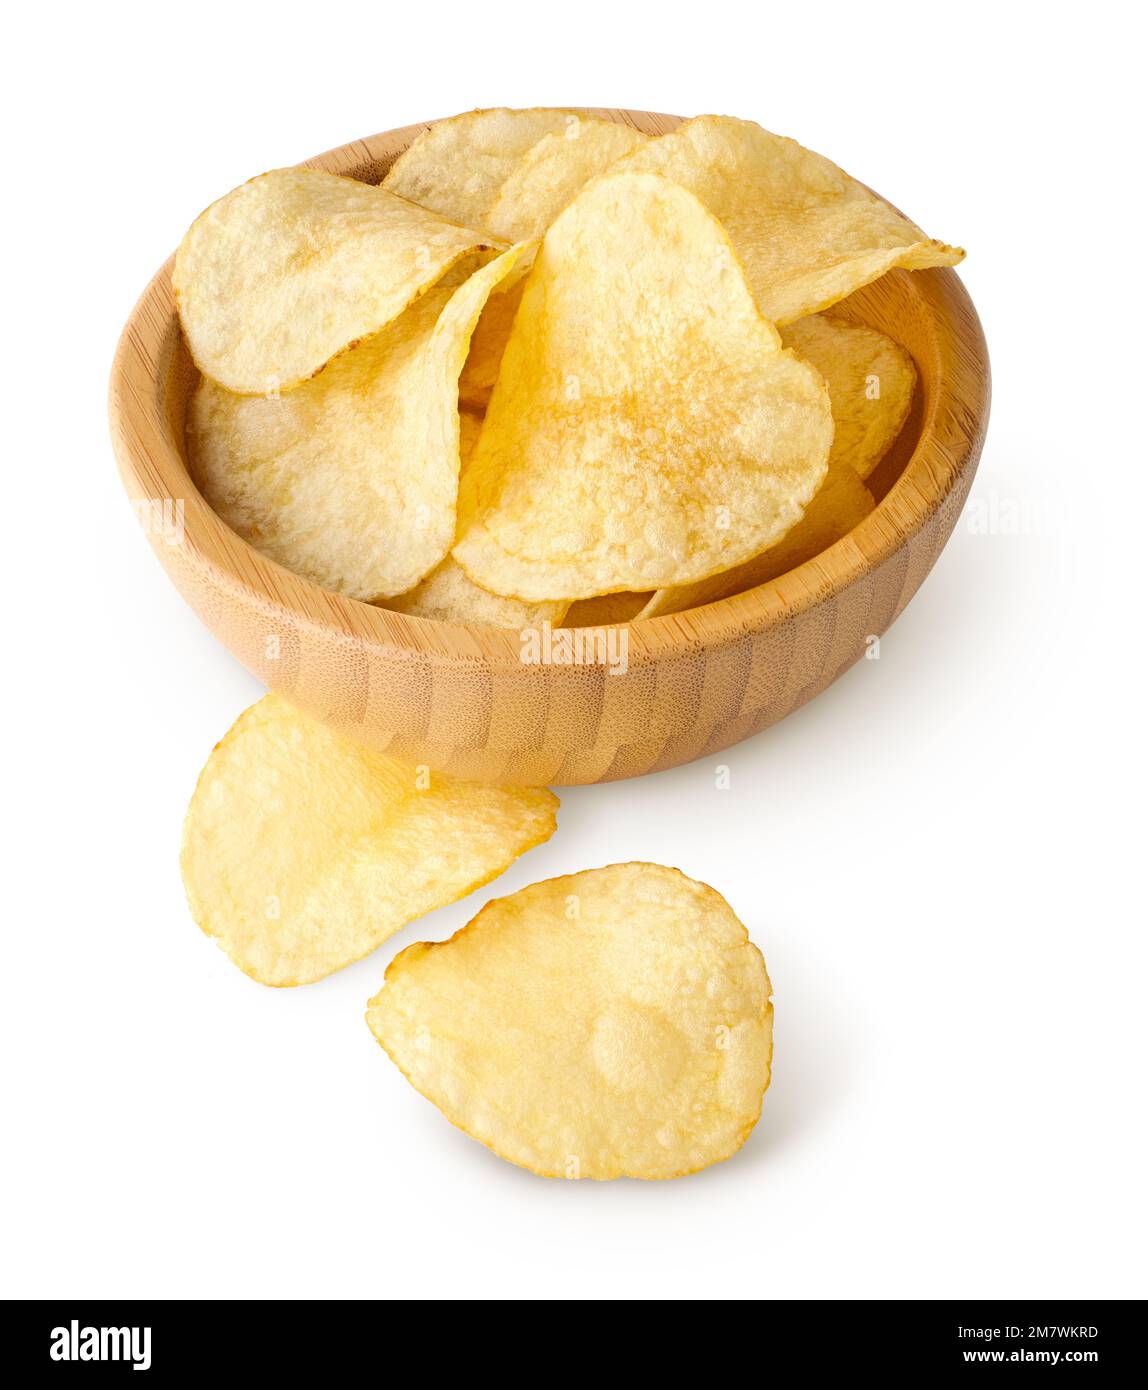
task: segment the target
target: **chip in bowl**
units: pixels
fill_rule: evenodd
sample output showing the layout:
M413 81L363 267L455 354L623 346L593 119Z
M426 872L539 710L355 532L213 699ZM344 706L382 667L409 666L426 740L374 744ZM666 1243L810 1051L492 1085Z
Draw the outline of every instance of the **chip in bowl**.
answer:
M964 258L964 251L929 238L921 229L827 159L750 121L704 114L626 155L617 167L660 172L692 190L722 223L743 266L762 314L780 326L826 308L894 268L915 269L954 265Z
M576 111L553 108L516 109L493 108L473 111L432 123L395 161L382 182L383 188L458 223L479 227L502 185L528 150L543 136L577 126L583 119Z
M829 464L847 462L862 479L870 477L900 432L910 412L917 376L912 359L899 344L872 328L825 314L816 314L798 321L781 330L783 343L816 368L824 378L829 392L834 425L834 437Z
M541 137L527 152L503 183L493 203L480 220L483 228L510 242L540 238L563 209L591 178L601 173L623 156L649 141L649 137L629 126L587 117Z
M832 432L829 398L820 374L783 348L776 328L759 313L722 227L694 195L660 175L610 171L589 183L548 230L528 278L473 458L461 484L456 558L481 587L525 600L572 599L693 582L760 553L794 526L825 475Z
M304 381L356 341L384 328L466 254L498 245L489 235L457 226L380 188L318 170L294 168L273 171L248 181L208 208L190 227L177 253L173 277L175 296L190 353L201 372L229 390L243 394L274 394Z

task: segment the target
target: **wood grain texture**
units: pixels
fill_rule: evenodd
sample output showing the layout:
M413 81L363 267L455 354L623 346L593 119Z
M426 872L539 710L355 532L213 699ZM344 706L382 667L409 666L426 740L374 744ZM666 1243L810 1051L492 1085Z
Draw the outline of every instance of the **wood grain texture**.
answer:
M830 550L767 585L701 609L628 625L628 670L619 676L598 665L524 665L518 633L420 620L336 596L268 560L232 533L207 506L189 475L184 437L185 410L196 377L182 340L173 302L170 259L148 286L125 327L114 362L110 392L111 430L120 473L131 499L183 505L180 539L145 528L156 553L190 606L250 671L300 707L358 740L408 761L479 780L562 785L631 777L710 755L768 727L822 691L865 652L867 636L883 634L916 592L953 529L973 479L987 426L990 392L988 354L976 313L955 271L892 272L837 309L896 338L914 357L921 377L912 417L874 481L886 491L875 512ZM306 162L375 183L424 126L418 125L359 140ZM676 126L675 117L633 111L593 110L656 135Z

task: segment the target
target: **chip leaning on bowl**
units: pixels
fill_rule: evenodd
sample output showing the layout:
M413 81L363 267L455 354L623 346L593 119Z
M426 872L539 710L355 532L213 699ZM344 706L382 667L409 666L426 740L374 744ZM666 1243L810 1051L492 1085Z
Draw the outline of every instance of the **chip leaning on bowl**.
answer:
M883 334L820 313L891 269L956 264L964 253L928 236L825 158L742 119L702 115L659 137L573 111L492 109L436 122L409 146L377 188L316 170L282 170L251 180L195 221L178 253L174 285L183 326L203 379L189 416L191 466L210 503L247 542L326 588L419 617L516 628L575 619L599 598L630 619L678 611L771 579L834 544L872 508L836 468L846 456L861 480L871 475L907 417L916 375L910 358Z

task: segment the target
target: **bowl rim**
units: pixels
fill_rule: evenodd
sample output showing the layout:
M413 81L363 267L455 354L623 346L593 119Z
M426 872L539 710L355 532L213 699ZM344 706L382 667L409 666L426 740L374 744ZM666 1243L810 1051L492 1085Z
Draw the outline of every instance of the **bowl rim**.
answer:
M109 411L112 440L121 478L131 499L183 503L183 546L191 564L214 583L281 621L320 629L325 636L366 643L380 651L522 669L519 631L410 616L334 593L272 561L231 530L204 500L165 419L164 343L179 327L171 281L173 254L150 280L128 318L115 353L109 386ZM957 485L969 462L976 463L986 430L991 386L987 347L973 303L954 269L888 272L908 278L912 297L940 330L932 334L934 392L926 403L913 453L878 506L846 536L795 569L745 592L673 614L612 625L627 628L630 664L645 664L682 650L703 651L787 621L837 595L885 563L926 524ZM302 161L302 165L356 177L390 162L433 122L426 121L361 138ZM622 108L561 107L627 124L654 135L677 127L682 117Z

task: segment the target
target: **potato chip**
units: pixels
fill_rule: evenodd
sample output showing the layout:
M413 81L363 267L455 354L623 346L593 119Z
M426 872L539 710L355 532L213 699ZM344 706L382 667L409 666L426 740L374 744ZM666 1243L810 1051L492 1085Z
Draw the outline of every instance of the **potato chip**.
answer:
M390 600L384 605L393 611L446 622L521 630L548 622L553 626L561 624L569 606L567 601L543 601L532 603L492 593L475 584L457 562L449 555L425 580L409 593Z
M489 904L448 942L412 944L391 962L382 989L369 1004L367 1021L379 1042L413 1085L459 1127L504 1158L544 1176L603 1179L625 1176L660 1180L693 1172L733 1155L754 1128L770 1078L772 1021L771 989L762 956L719 893L671 868L630 862L541 882Z
M547 602L531 604L491 593L475 584L449 554L420 584L408 592L390 599L382 605L390 610L425 618L448 622L474 624L520 630L547 621L554 627L561 622L569 605L565 602ZM472 452L481 428L481 417L463 409L460 413L460 454L463 471Z
M383 180L381 187L463 225L482 226L482 219L520 159L542 136L576 126L584 119L573 111L545 108L517 110L498 108L468 112L434 123L399 156Z
M863 479L870 476L899 434L909 414L916 382L916 369L907 352L891 339L871 328L825 315L813 315L786 327L781 333L783 343L819 370L828 387L834 423L834 438L830 456L831 470L835 462L847 462Z
M762 314L781 326L829 306L893 268L918 269L959 263L965 252L930 239L915 225L825 158L803 148L793 140L771 134L753 122L718 116L699 116L626 156L617 168L662 173L692 190L722 223L741 262Z
M275 397L239 396L205 378L196 390L188 417L192 468L209 503L236 532L274 560L330 590L369 602L412 589L445 558L454 540L459 466L458 378L473 328L486 297L530 244L506 252L454 286L454 272L412 304L393 324L335 359L321 375Z
M274 171L249 181L206 209L189 229L177 253L173 279L176 301L191 354L199 370L233 392L249 394L275 393L307 379L355 341L383 329L465 254L497 244L487 235L455 225L384 190L323 171L295 168Z
M553 834L558 799L546 789L477 785L416 769L361 747L300 712L277 695L268 695L246 711L214 750L201 775L184 823L181 868L193 919L246 974L266 985L285 986L312 982L363 957L410 921L460 898L503 872L517 857Z
M484 308L471 339L470 349L459 380L459 402L466 408L482 412L487 409L513 323L525 285L525 280L510 277L505 285L491 295Z
M839 461L831 465L824 483L808 506L802 519L782 540L760 555L728 571L714 575L692 585L662 589L652 596L637 616L644 619L679 612L740 593L776 578L823 552L849 532L875 508L874 499L854 469L847 463Z
M828 395L819 374L781 347L779 334L757 311L722 228L691 193L656 174L608 172L589 184L551 226L530 274L476 451L460 487L459 540L452 553L483 588L531 601L647 589L695 581L760 553L794 525L823 478L833 430Z
M553 221L590 178L602 173L621 156L648 142L649 137L631 127L586 116L579 121L569 123L563 130L546 134L529 149L503 183L491 207L482 216L480 225L497 236L512 242L542 237Z

